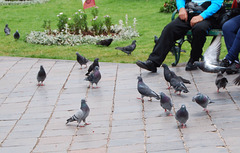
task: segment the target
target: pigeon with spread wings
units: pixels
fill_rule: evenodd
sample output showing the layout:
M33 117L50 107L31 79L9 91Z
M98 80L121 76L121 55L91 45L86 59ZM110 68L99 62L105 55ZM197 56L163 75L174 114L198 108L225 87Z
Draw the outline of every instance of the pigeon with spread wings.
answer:
M223 67L219 66L219 57L221 49L221 39L222 35L220 33L212 42L210 46L207 49L204 54L204 61L199 62L199 61L194 62L195 65L199 67L202 71L212 73L216 73L220 71L223 72L226 70L226 67Z

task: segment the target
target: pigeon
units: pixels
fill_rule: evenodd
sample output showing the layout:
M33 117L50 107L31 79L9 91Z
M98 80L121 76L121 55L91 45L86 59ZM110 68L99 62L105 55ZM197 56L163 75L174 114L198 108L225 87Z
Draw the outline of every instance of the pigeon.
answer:
M194 64L203 71L205 72L214 73L218 73L219 71L224 72L228 68L219 66L219 57L221 49L221 39L222 35L220 33L212 42L211 44L207 49L204 54L204 61L198 62L200 61L195 61Z
M164 71L164 77L166 81L170 83L170 80L174 77L178 77L179 78L185 83L191 84L191 82L189 80L185 79L180 76L177 76L174 72L170 70L168 66L166 64L162 64L162 66L164 69L163 73ZM169 90L171 86L169 86L168 88Z
M20 35L17 29L16 32L14 34L14 39L17 40L20 38Z
M88 125L91 123L86 123L86 119L88 116L90 112L90 110L87 104L85 99L82 99L81 102L81 106L79 110L71 117L68 119L67 120L66 124L68 124L70 122L77 121L78 125L77 126L77 128L80 124L82 120L85 124L83 125ZM81 126L79 127L83 127L85 126Z
M37 75L38 86L43 86L43 82L46 78L46 73L42 65L41 64L40 69Z
M220 72L218 72L215 82L215 83L217 87L217 93L219 93L219 89L221 88L225 89L226 86L228 82L227 78L223 76L224 75Z
M10 35L10 31L11 31L9 27L8 28L8 24L6 24L4 30L4 31L6 35Z
M143 81L142 77L140 76L137 77L138 81L137 88L139 93L141 94L141 99L143 103L144 101L144 97L150 97L150 100L148 101L152 101L152 97L156 98L157 100L161 100L160 99L159 95L148 87Z
M154 43L156 44L159 38L155 35L154 38Z
M93 86L94 82L96 84L96 88L98 88L97 85L101 78L101 74L99 70L99 67L97 66L95 66L94 70L90 73L91 74L84 79L85 80L90 82L88 89L89 87L90 89L91 84L92 86L93 89L94 87Z
M85 75L88 76L90 73L95 67L96 66L100 67L99 64L98 59L99 61L99 58L95 58L94 62L89 66L88 71Z
M160 104L163 109L165 109L165 112L169 111L169 116L172 116L171 111L173 104L172 106L171 99L169 97L162 92L160 94Z
M240 85L240 75L234 79L234 84L236 85Z
M181 92L188 93L189 91L183 82L179 77L173 77L170 81L170 86L171 86L175 89L175 93L178 91L179 92L178 95L182 94L181 93Z
M80 70L81 68L82 70L82 65L86 65L87 68L87 63L89 60L82 56L77 52L76 51L77 61L81 66Z
M205 109L203 110L206 111L208 114L209 111L207 109L208 104L211 103L215 103L212 101L211 100L208 96L201 93L197 93L197 95L192 98L192 101L197 103L198 104Z
M186 123L189 117L189 115L185 105L183 104L180 109L176 112L175 119L180 123L182 128L186 128Z
M98 41L96 44L97 45L108 46L112 43L113 39L111 37L110 39L106 39Z
M130 45L123 47L118 47L114 48L120 50L129 55L132 53L130 52L132 52L135 50L136 46L136 40L133 40L131 45Z

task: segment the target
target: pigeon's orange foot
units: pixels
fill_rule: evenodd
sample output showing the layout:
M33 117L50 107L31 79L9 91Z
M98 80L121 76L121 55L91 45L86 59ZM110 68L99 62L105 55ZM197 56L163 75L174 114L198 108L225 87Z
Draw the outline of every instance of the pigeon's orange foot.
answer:
M203 112L204 111L207 113L209 113L209 110L205 108L204 108Z
M86 123L83 125L90 125L92 123Z
M182 124L182 129L187 128L186 124Z

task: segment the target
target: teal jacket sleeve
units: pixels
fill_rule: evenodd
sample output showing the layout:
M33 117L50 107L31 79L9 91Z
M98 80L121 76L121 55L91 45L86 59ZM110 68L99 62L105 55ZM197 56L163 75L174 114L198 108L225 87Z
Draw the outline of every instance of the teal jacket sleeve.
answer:
M181 9L179 8L185 8L185 0L176 0L176 3L178 11Z
M200 14L203 18L204 19L206 19L210 17L220 9L222 5L223 1L224 0L211 0L211 5L204 11Z
M211 5L204 11L200 14L203 18L204 19L206 19L210 17L220 9L222 5L223 1L224 0L208 0L211 1ZM177 9L179 10L181 8L185 8L185 0L176 0Z

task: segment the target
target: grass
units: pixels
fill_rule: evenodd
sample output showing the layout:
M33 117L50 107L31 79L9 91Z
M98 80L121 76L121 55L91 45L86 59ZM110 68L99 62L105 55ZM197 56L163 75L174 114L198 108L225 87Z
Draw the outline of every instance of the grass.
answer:
M171 21L171 14L159 13L159 8L164 5L164 1L154 0L129 0L131 1L123 0L95 0L96 4L99 8L99 16L103 18L104 15L110 15L114 24L117 24L120 19L125 20L125 15L128 14L129 24L132 25L133 18L137 18L137 29L141 36L136 38L137 42L137 48L130 56L120 51L113 49L118 46L125 46L130 44L133 40L119 41L114 42L108 47L101 47L94 45L68 46L46 46L26 43L25 40L26 35L32 31L43 31L42 25L44 20L52 20L51 25L52 29L57 29L57 14L63 12L70 17L75 12L80 9L82 9L82 4L81 0L72 0L68 1L64 0L50 0L48 3L31 5L20 5L0 6L2 13L1 18L0 27L4 28L6 23L8 23L11 30L11 35L6 37L2 29L0 32L0 56L16 56L21 57L44 58L60 59L75 60L76 58L75 52L78 51L78 52L91 60L97 57L103 62L130 63L134 63L138 60L146 60L151 52L154 45L153 39L154 35L160 36L161 32L165 25ZM188 52L182 54L179 62L185 62L188 60L191 47L188 43L184 43L182 48ZM170 64L174 61L174 57L170 52L165 61L166 64ZM17 42L13 38L13 34L17 29L20 33L21 37ZM225 56L227 52L223 41L221 59ZM87 11L89 23L92 17L91 12L91 8L85 10ZM210 38L208 38L205 46L204 47L205 51L210 42Z

